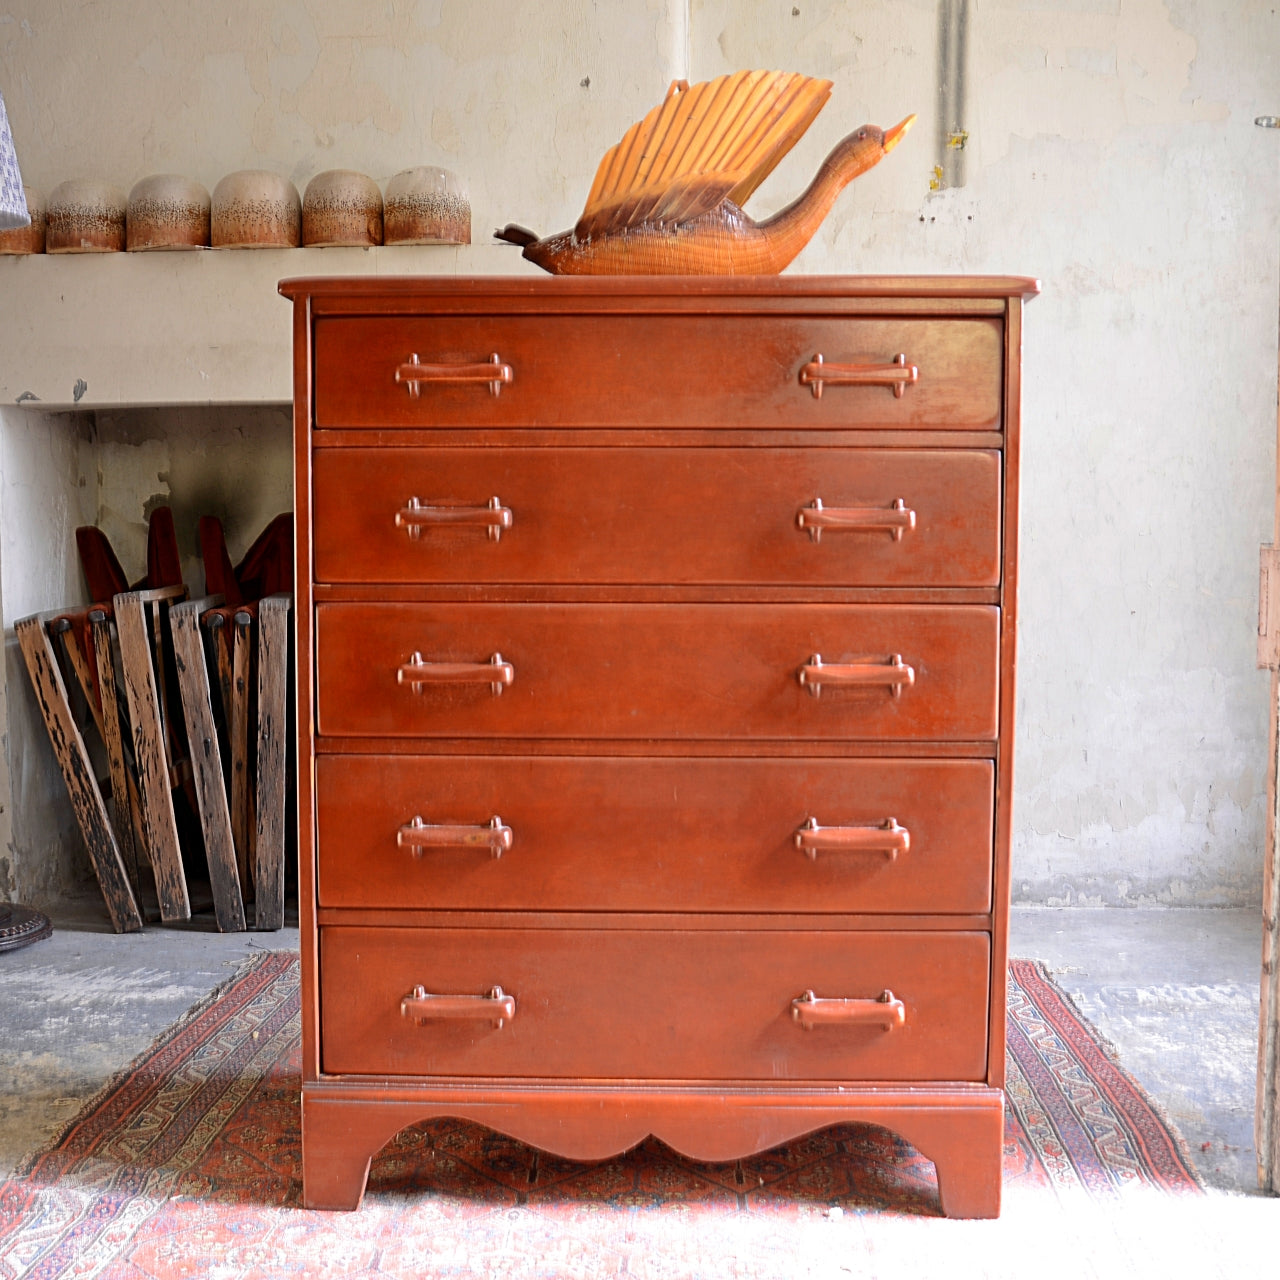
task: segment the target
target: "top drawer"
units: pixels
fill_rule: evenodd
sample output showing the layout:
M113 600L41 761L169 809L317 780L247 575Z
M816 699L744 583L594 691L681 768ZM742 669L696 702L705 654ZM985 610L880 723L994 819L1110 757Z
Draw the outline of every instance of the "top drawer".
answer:
M1002 322L997 318L933 319L854 319L806 316L560 315L321 318L316 322L315 422L321 428L473 426L851 429L855 428L997 430L1002 426ZM899 356L918 371L914 382L904 382ZM496 358L494 380L481 367Z

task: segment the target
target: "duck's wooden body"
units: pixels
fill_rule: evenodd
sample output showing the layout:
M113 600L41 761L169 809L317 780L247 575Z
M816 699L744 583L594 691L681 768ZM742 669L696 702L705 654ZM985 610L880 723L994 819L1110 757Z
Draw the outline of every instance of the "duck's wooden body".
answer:
M908 129L914 116L887 132L868 125L849 135L833 150L804 194L774 217L756 223L740 206L807 128L830 94L830 83L788 73L743 72L689 88L681 82L674 83L664 103L636 125L603 158L584 211L575 229L544 238L513 224L497 232L497 237L523 246L523 256L553 274L775 274L785 269L815 233L846 184L881 160Z

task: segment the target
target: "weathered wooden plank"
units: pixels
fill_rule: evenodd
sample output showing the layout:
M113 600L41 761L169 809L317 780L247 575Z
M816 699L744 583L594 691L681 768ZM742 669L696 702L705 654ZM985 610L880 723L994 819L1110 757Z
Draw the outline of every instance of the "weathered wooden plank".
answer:
M282 594L264 598L259 604L256 801L255 904L255 928L272 931L284 926L284 901L287 783L287 746L290 728L287 715L289 628L292 595Z
M222 601L219 596L176 605L170 612L177 676L193 771L193 775L218 928L223 931L243 931L247 924L230 822L219 741L213 715L208 677L200 627L201 613Z
M139 789L146 848L155 877L162 920L171 921L190 919L191 911L171 794L169 764L165 751L158 695L146 613L157 591L126 592L115 597L114 608L122 659L123 678L130 721L132 747L139 778ZM185 588L160 589L160 594L172 602L185 598Z
M1257 1093L1255 1116L1255 1141L1260 1189L1271 1194L1280 1194L1280 982L1276 971L1280 961L1280 859L1276 835L1280 828L1280 792L1276 786L1280 770L1280 672L1273 670L1270 685L1270 736L1268 801L1263 891L1263 924Z
M75 817L84 838L115 932L130 932L142 929L142 919L81 734L70 712L65 685L42 617L35 615L17 621L15 628L42 716L69 793Z
M55 615L46 626L51 635L56 635L61 645L69 666L100 736L105 742L105 733L102 712L96 696L94 680L86 655L82 650L72 618L82 616L78 610Z
M226 630L227 619L223 610L207 612L204 619L214 653L218 681L220 710L227 741L227 766L230 771L230 745L232 710L232 696L233 682L230 633Z
M136 899L146 915L138 855L143 847L137 789L132 773L124 766L123 790L117 789L120 782L113 769L112 732L120 746L120 709L118 701L113 703L114 713L109 716L109 709L99 687L103 668L99 652L109 655L105 669L114 692L114 666L111 660L109 619L105 629L107 648L99 650L99 628L93 622L95 614L107 617L102 607L90 606L82 610L69 610L47 615L46 630L58 643L66 662L64 672L69 669L106 752L112 787L110 814L118 846ZM95 641L94 662L81 644L78 624L84 618Z
M251 694L252 614L238 609L233 617L233 678L230 727L232 772L231 787L231 824L242 884L253 896L250 839L249 727L251 716Z
M119 714L111 636L111 620L103 609L90 609L89 619L97 678L101 699L98 721L106 751L112 791L111 804L115 833L129 879L136 895L141 902L137 846L134 836L134 806L130 796L131 782L124 753L124 744Z
M1262 914L1263 938L1261 967L1258 1060L1255 1117L1255 1140L1259 1187L1270 1194L1280 1193L1280 973L1280 848L1280 675L1277 666L1278 643L1276 634L1280 629L1280 565L1277 561L1277 550L1280 546L1280 458L1278 454L1272 545L1261 548L1258 666L1271 666L1269 711L1268 796L1265 843ZM1280 441L1280 409L1278 405L1277 437Z
M1278 453L1272 546L1263 547L1259 618L1259 666L1271 666L1269 713L1268 798L1264 859L1263 901L1262 905L1263 937L1260 983L1260 1015L1255 1126L1259 1187L1270 1194L1280 1194L1280 971L1280 800L1280 670L1276 670L1280 645L1280 561L1276 558L1280 542L1280 457ZM1277 437L1280 441L1280 409L1278 405Z
M137 901L146 919L155 920L159 914L154 905L154 880L149 861L143 856L145 841L137 783L130 761L126 760L125 793L117 792L112 777L112 797L109 809L118 845ZM90 633L97 635L91 619L101 609L91 606L83 610L63 611L49 617L46 629L58 639L63 656L74 679L110 760L108 708L94 679L97 672L96 658L93 664L80 642L79 615L89 619ZM118 693L114 705L114 724L117 735L122 718ZM122 793L125 798L118 803L116 797ZM110 672L114 681L114 668Z
M150 614L150 632L153 648L153 669L155 673L165 755L168 763L170 784L175 789L181 787L192 811L197 811L198 801L192 776L192 765L186 754L185 736L180 730L174 708L180 705L180 698L174 703L169 687L172 672L169 657L173 643L167 633L170 603L161 590L151 592L147 603ZM180 598L185 600L187 594L184 586Z

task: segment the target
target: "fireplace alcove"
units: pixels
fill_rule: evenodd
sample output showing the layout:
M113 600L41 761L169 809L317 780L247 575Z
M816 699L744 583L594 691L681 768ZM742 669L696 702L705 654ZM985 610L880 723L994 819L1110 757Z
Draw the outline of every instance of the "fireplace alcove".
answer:
M0 898L53 907L74 900L100 902L66 792L40 719L12 627L16 618L87 601L75 549L75 526L97 522L108 533L131 579L144 571L146 519L154 506L172 506L189 585L198 592L204 573L195 553L195 522L202 513L221 517L234 560L273 514L291 509L291 310L276 288L282 278L307 275L517 274L532 271L510 246L478 246L0 257L0 555L0 604L5 630L5 663L0 678L0 729L8 735L0 767Z

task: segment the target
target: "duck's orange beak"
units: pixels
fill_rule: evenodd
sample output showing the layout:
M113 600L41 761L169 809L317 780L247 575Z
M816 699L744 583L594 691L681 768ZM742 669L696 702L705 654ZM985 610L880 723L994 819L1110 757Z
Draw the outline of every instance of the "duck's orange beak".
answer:
M917 116L913 113L898 124L884 131L882 145L885 155L893 149L916 121Z

